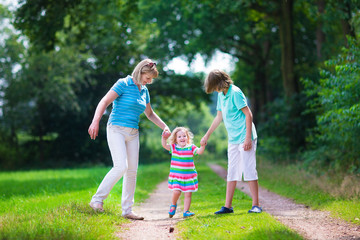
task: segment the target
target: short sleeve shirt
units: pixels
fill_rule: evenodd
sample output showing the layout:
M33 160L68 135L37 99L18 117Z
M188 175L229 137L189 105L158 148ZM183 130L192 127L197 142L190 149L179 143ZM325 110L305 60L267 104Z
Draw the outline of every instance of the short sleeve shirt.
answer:
M131 76L126 76L128 77L120 79L112 86L111 90L115 91L119 95L113 102L112 106L112 110L108 121L108 125L116 125L139 129L139 124L140 116L146 108L146 104L150 102L150 96L147 87L142 84L140 92L138 86L134 82Z
M222 112L223 120L228 133L228 142L232 144L240 144L245 141L246 133L246 124L245 115L241 109L247 106L247 102L245 96L241 90L241 89L236 86L231 84L226 95L224 95L221 91L218 95L217 110ZM253 140L257 138L256 128L252 122L252 138Z

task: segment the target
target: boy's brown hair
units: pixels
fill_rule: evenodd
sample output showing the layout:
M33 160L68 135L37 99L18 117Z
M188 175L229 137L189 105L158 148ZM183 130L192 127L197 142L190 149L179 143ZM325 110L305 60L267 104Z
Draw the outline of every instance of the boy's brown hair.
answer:
M211 93L215 91L221 91L230 87L230 84L233 84L233 82L228 74L221 70L215 69L210 72L205 80L204 84L204 88L206 93Z

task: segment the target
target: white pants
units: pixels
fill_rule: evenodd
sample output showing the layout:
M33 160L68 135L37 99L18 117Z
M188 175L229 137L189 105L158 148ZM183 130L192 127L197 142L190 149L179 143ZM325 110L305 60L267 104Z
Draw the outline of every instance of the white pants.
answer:
M242 176L244 179L244 181L248 181L257 180L258 178L256 167L256 155L257 139L252 141L252 147L249 151L245 151L242 144L228 144L228 170L227 181L242 181Z
M134 197L139 155L139 134L138 129L125 127L114 125L107 125L107 139L113 162L113 167L106 175L98 188L97 192L92 198L91 202L95 202L102 203L108 196L114 185L123 177L122 195L122 199L121 203L122 207L122 216L132 212L132 207L134 203Z

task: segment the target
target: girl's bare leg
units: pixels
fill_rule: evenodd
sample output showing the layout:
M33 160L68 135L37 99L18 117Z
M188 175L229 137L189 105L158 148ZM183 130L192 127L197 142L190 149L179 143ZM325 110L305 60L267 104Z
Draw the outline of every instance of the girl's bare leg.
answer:
M189 211L191 203L191 200L192 192L185 192L184 195L184 212Z
M181 191L177 190L174 190L172 196L171 204L173 205L177 205L177 202L181 194ZM175 208L176 207L171 207L170 211L174 210Z

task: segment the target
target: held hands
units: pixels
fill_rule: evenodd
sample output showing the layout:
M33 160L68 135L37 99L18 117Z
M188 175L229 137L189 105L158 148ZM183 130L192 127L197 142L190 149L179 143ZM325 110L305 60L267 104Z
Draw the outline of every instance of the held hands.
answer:
M208 137L205 136L201 139L200 144L202 146L206 146L207 145Z
M168 139L170 137L171 133L168 127L165 127L162 133L162 137L165 139Z

